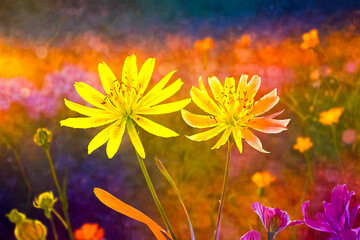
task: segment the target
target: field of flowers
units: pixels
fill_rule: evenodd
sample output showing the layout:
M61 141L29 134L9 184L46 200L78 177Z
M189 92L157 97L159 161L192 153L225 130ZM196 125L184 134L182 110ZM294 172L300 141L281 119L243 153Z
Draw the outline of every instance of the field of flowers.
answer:
M296 4L289 10L284 3L267 8L232 3L226 7L213 3L212 7L220 9L218 15L208 10L197 1L184 7L177 1L159 6L134 6L129 2L104 1L98 4L42 1L9 1L0 12L0 103L0 239L74 239L78 240L125 239L261 239L319 239L360 240L358 211L360 200L360 37L359 32L360 14L359 3L344 5L339 9L320 12L310 22L307 15L296 15ZM235 16L231 10L232 6L248 8L249 16L244 9ZM191 17L187 9L200 9L198 17ZM173 21L170 15L178 8L182 10ZM160 13L154 21L150 12ZM284 14L288 9L292 15Z

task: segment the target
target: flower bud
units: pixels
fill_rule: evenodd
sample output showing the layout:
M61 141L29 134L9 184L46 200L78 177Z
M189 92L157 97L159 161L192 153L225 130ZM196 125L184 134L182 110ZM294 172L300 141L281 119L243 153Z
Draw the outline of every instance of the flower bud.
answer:
M13 209L10 213L6 215L12 223L18 224L19 223L25 220L26 219L26 215L22 213L18 212L18 210L17 209Z
M25 220L17 224L16 223L15 234L17 240L44 240L46 239L47 231L46 227L39 221L37 220L25 219Z
M39 195L33 202L34 207L38 208L43 209L45 214L47 218L51 218L51 212L55 203L57 200L57 198L54 198L53 192L51 191L47 192L45 192Z
M34 136L34 142L39 146L46 148L48 148L50 143L52 139L52 132L45 128L38 128L35 135Z

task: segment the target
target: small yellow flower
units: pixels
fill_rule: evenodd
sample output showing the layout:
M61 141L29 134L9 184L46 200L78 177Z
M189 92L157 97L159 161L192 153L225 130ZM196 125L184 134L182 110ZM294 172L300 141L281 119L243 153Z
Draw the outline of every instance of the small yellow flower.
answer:
M303 42L302 42L300 47L303 49L307 49L314 48L319 44L318 31L316 29L312 29L311 31L302 35Z
M213 48L214 46L214 42L212 38L208 37L206 38L201 40L197 40L194 44L194 48L199 51L207 51Z
M45 192L39 195L33 202L34 207L38 208L43 209L45 214L47 218L51 218L51 212L55 203L57 200L57 198L54 198L53 192L51 191L47 192Z
M310 139L309 137L299 137L297 138L297 142L293 147L294 149L300 151L302 153L306 151L312 147L313 145L313 144Z
M249 145L261 152L268 153L262 147L262 142L248 129L251 128L266 133L278 133L284 131L290 119L281 120L272 119L283 112L281 111L268 116L258 116L263 114L275 106L278 102L279 98L275 89L255 102L254 98L261 84L261 79L257 75L253 76L247 83L248 75L242 75L236 89L234 78L226 78L223 87L216 77L207 78L215 101L211 98L204 85L201 78L199 80L200 89L192 86L191 93L192 100L195 104L210 115L197 115L189 112L183 109L181 112L184 120L187 124L195 128L206 128L215 127L207 131L187 137L194 141L206 141L225 131L218 141L211 149L216 149L225 144L232 134L234 140L240 152L242 152L242 138L244 138Z
M127 129L130 139L138 154L145 159L145 152L133 122L150 133L162 137L174 137L179 135L177 133L142 116L147 115L164 114L178 111L187 105L192 99L187 99L170 103L162 104L158 104L174 95L184 83L179 79L167 87L164 87L169 81L175 71L169 73L150 90L145 94L146 89L150 81L155 63L155 59L149 57L138 73L136 61L136 56L133 55L126 58L123 68L121 81L119 80L105 63L100 63L98 67L100 78L106 94L104 95L87 84L83 82L76 82L74 86L79 95L86 101L97 108L86 107L65 99L65 105L70 109L88 117L70 118L60 121L61 126L86 129L113 123L101 131L92 139L88 146L88 152L89 154L107 142L107 146L106 151L109 158L113 157L119 148L125 129Z
M338 123L339 118L343 112L344 110L344 108L332 108L332 109L320 113L320 117L319 122L323 124L324 125L331 125L334 123Z
M46 128L38 128L35 134L34 135L33 139L35 143L39 146L46 148L48 148L50 143L51 143L52 137L52 132L50 131Z
M268 186L268 185L276 180L276 177L271 174L271 173L267 171L263 171L261 172L257 172L254 174L253 175L251 179L257 186L258 188L262 188Z

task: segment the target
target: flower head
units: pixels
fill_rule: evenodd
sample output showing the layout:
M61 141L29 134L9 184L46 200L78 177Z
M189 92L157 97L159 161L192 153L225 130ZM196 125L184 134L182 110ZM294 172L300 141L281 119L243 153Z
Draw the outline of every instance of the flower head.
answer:
M51 213L54 205L57 200L57 198L54 198L53 192L51 191L47 192L45 192L39 195L33 202L34 207L43 209L45 214L47 218L49 218L51 217Z
M144 95L151 78L155 63L155 59L150 58L144 64L138 73L135 54L126 58L123 68L121 80L117 79L108 66L104 63L99 63L99 73L106 95L99 92L84 82L75 82L75 88L79 95L86 101L96 108L83 106L65 99L65 105L70 109L86 116L78 118L69 118L60 122L61 125L76 128L91 128L111 124L98 133L88 145L88 152L89 154L107 142L107 146L106 151L109 158L113 157L119 148L125 129L127 129L130 139L139 155L145 159L145 152L133 122L134 122L142 128L152 134L163 137L174 137L179 135L177 133L142 116L142 115L163 114L178 111L187 105L190 101L190 99L164 104L158 104L174 95L184 83L179 79L167 87L164 87L169 81L175 71L168 74Z
M212 138L224 131L224 133L212 149L216 149L225 144L231 134L240 152L242 152L242 138L244 138L249 145L259 151L267 153L262 147L262 142L248 129L251 128L266 133L278 133L287 129L286 127L290 120L288 119L283 120L273 119L283 111L267 116L258 117L272 108L278 103L279 98L275 89L255 102L254 98L260 86L261 81L259 76L254 76L247 83L248 75L242 75L236 89L234 78L225 78L224 87L216 77L212 77L208 79L214 100L210 96L205 88L201 78L199 80L200 89L192 86L191 93L191 97L195 104L210 115L197 115L184 110L181 111L183 118L188 125L197 128L206 128L215 127L207 131L187 137L194 141L204 141Z
M297 138L297 142L293 147L294 149L300 151L302 153L306 151L312 147L313 145L313 144L310 139L309 137L299 137Z
M197 40L194 44L194 48L199 51L203 51L205 52L213 48L214 46L214 42L212 38L208 37L206 38L201 40Z
M252 204L252 206L253 210L257 213L261 220L268 233L268 235L274 236L288 226L298 225L303 223L303 221L295 220L297 221L290 221L289 215L284 211L283 211L278 208L269 208L264 206L258 202L256 202Z
M311 31L302 35L303 42L302 42L300 47L303 49L315 48L319 43L318 32L316 29L312 29Z
M332 108L332 109L320 113L320 117L319 122L323 124L324 125L331 125L334 123L338 123L338 121L340 117L344 110L344 108Z
M35 143L39 146L46 148L48 148L50 143L51 143L52 137L52 132L50 131L46 128L38 128L33 138Z
M267 186L272 182L276 180L276 177L271 174L271 173L267 171L263 171L261 172L256 172L256 173L252 175L251 180L256 184L258 188L262 188Z
M245 235L240 238L240 240L261 240L261 234L257 231L253 231L255 230L251 231L250 231L245 234Z
M331 237L328 239L341 240L356 240L360 239L360 235L359 234L360 228L352 229L353 224L358 212L360 205L356 205L350 212L349 205L351 196L355 194L353 191L349 193L346 184L343 185L338 185L332 190L331 203L323 202L324 213L318 212L316 215L316 220L311 219L307 214L307 209L309 206L309 201L304 202L302 206L302 212L304 216L304 221L309 227L319 231L330 233Z
M74 236L76 240L102 240L104 237L104 229L99 227L99 225L95 223L86 223L82 225L80 229L78 229L74 232Z

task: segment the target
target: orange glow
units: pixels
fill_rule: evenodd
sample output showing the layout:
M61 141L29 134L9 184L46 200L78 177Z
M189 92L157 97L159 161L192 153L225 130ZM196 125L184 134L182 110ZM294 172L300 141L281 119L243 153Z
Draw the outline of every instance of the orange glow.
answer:
M310 139L309 137L298 137L297 139L297 143L295 144L293 148L296 150L298 150L302 153L306 151L312 147L313 145L313 144Z
M331 125L334 123L338 123L338 121L341 115L344 110L344 108L332 108L332 109L320 113L320 117L319 122L323 124L324 125Z
M104 238L104 229L99 227L99 225L95 223L86 223L82 225L80 229L77 229L74 233L75 239L78 240L100 240Z
M212 38L208 37L206 38L201 40L197 40L194 44L194 48L199 51L207 51L213 48L214 46L214 42Z
M306 33L305 32L302 36L303 41L300 46L303 49L307 49L314 48L319 44L318 31L316 29L312 29L310 32Z
M267 171L263 171L261 172L257 172L254 174L253 174L251 178L252 182L256 184L258 188L262 188L268 186L268 185L276 180L276 177L271 174L271 173Z

